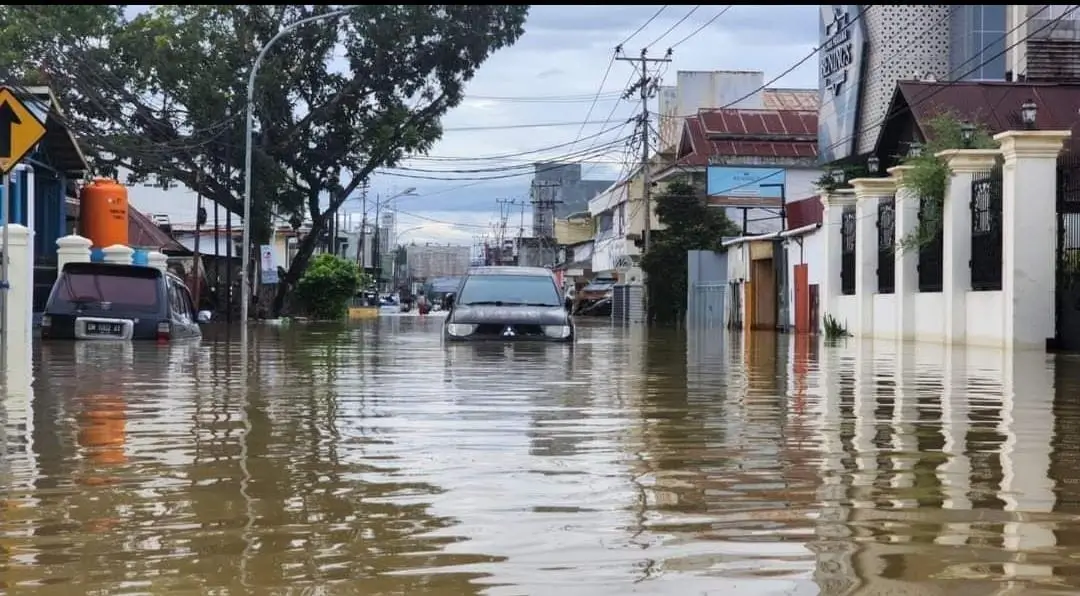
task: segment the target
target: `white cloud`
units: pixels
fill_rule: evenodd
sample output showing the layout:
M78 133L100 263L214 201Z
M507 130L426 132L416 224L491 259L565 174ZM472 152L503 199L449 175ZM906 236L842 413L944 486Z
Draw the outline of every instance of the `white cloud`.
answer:
M599 85L613 54L613 50L660 9L660 5L582 6L532 6L524 35L516 45L492 55L467 87L468 98L444 118L445 135L427 157L407 161L401 166L444 173L405 171L399 173L438 180L408 178L377 174L370 191L388 196L414 186L418 195L394 201L398 208L445 223L399 217L398 230L422 225L402 237L406 240L471 243L498 214L496 198L527 200L532 160L555 158L603 144L630 133L631 126L570 146L503 159L482 159L490 156L522 153L568 143L623 123L640 110L637 102L623 100L618 96L635 73L629 62L615 61L603 88ZM818 36L817 6L767 6L737 5L675 48L666 72L669 83L678 70L761 70L770 81L812 51ZM701 6L683 22L675 24L694 7L670 5L625 45L626 55L636 55L648 43L650 56L658 56L713 18L724 6ZM631 161L616 144L600 164L585 168L587 178L612 179L623 169L621 161ZM817 60L812 60L771 85L790 87L815 87ZM514 126L565 122L562 126L508 128ZM601 94L591 112L592 100L599 90Z

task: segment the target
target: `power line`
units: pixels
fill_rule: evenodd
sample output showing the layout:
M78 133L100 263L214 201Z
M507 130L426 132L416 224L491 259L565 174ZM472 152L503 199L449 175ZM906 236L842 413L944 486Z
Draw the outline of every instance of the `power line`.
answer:
M714 16L688 35L678 41L670 46L668 50L672 50L698 34L722 16L734 6L732 5L727 5Z
M645 45L646 48L650 47L656 44L669 34L702 7L702 5L696 5L691 10L651 43Z
M618 44L616 51L617 51L642 31L670 6L668 5L664 5L655 13L624 40Z

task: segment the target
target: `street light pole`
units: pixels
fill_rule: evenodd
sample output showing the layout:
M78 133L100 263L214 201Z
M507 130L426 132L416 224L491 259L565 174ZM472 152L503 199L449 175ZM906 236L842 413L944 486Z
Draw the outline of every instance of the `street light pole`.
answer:
M242 239L241 300L242 341L246 339L246 333L251 295L250 272L251 215L252 199L251 195L253 154L252 150L254 89L258 70L270 48L281 38L304 25L326 19L339 17L353 10L355 6L301 19L285 27L264 44L258 54L249 74L246 99L244 180L244 193L243 200L244 206Z

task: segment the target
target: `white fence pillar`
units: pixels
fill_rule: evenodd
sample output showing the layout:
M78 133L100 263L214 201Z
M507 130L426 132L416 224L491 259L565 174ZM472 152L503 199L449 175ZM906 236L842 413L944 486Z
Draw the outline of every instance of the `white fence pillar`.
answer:
M895 181L890 178L858 178L850 181L855 192L856 202L856 270L855 275L857 306L858 315L854 332L865 337L880 333L887 335L893 335L893 329L875 329L874 316L874 297L878 290L879 244L878 209L880 202L892 198L895 192Z
M963 149L940 151L937 156L945 160L951 172L943 208L943 292L945 311L945 334L947 343L966 343L967 292L971 290L971 249L972 237L971 192L974 175L991 170L1001 152L997 150Z
M915 295L919 290L919 252L917 247L900 247L900 242L913 236L919 229L919 198L914 191L904 186L904 175L914 167L902 164L888 170L896 184L895 203L895 226L898 245L894 253L895 263L895 287L897 318L896 325L898 338L902 340L915 340Z
M154 267L162 271L167 271L167 256L159 251L147 251L147 266Z
M825 274L821 286L821 300L820 309L822 317L826 314L836 315L836 299L841 293L842 236L841 232L844 208L850 205L854 205L855 196L853 191L844 189L821 195L821 200L823 204L823 223L821 231L825 236Z
M1056 162L1064 142L1072 134L1067 131L1009 131L995 135L1004 156L1002 222L1002 280L1005 347L1025 349L1046 349L1046 339L1056 337L1055 313L1057 220L1056 209L1057 176Z
M0 323L7 338L8 357L30 345L32 338L32 299L33 295L32 266L30 259L30 246L31 232L24 226L17 224L7 225L8 231L8 254L2 257L7 259L9 287L6 291L6 319ZM9 357L8 362L14 361Z
M107 247L102 250L105 263L131 265L133 260L134 250L130 247L118 244Z
M74 234L59 238L56 242L57 246L58 272L63 270L64 266L68 263L73 262L85 263L91 261L91 251L92 241L87 238Z

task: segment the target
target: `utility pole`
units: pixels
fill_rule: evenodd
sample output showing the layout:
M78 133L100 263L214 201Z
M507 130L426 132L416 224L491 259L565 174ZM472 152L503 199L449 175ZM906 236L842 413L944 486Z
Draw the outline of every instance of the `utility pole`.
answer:
M636 90L639 94L641 105L640 123L642 142L641 166L642 170L644 210L645 214L643 237L643 252L648 252L650 245L652 212L651 199L651 179L649 165L650 144L649 139L649 119L648 100L659 86L659 78L649 75L649 65L653 63L671 63L671 50L669 49L663 58L647 58L647 48L643 48L637 58L618 56L617 60L626 61L634 63L636 68L640 68L638 82L631 86L624 95L625 99L631 97Z
M553 246L554 230L555 206L562 203L557 194L557 190L561 187L561 181L539 180L534 179L532 185L532 202L534 209L533 235L536 239L537 247L540 253L540 266L553 266L555 258L549 258L547 248Z

